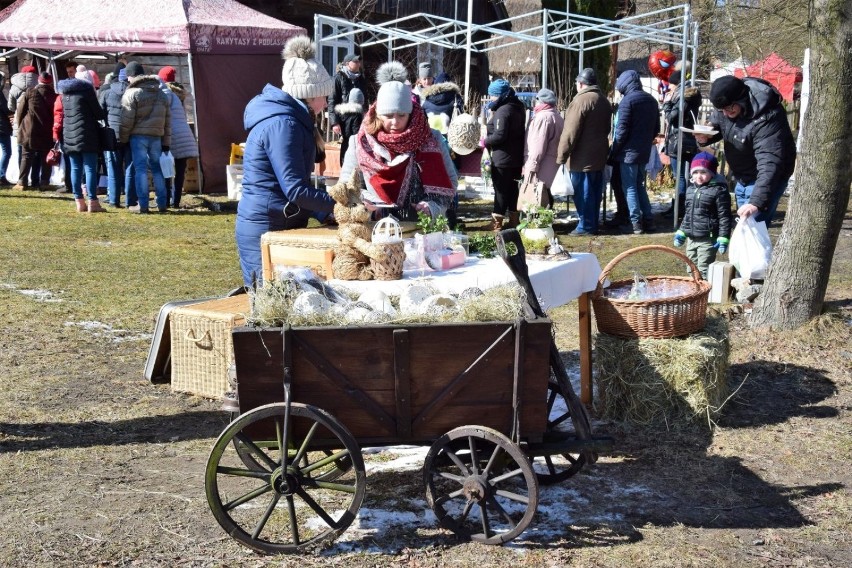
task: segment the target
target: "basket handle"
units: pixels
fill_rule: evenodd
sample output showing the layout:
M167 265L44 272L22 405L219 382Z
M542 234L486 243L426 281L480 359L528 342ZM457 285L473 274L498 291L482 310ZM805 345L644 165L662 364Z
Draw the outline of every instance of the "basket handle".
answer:
M682 253L670 247L663 245L643 245L623 252L615 257L605 266L598 279L597 287L593 293L594 297L599 297L602 292L603 285L608 278L610 273L615 267L619 263L626 258L636 253L656 250L670 254L683 261L690 267L691 272L694 282L698 283L700 280L700 274L695 264L687 257Z
M199 344L207 340L212 341L212 337L209 330L206 330L204 334L200 338L195 336L195 329L188 329L185 334L185 339L193 342Z

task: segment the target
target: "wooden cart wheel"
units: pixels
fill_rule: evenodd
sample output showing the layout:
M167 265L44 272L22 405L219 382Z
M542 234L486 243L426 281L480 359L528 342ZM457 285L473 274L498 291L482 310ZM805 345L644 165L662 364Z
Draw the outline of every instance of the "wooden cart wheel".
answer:
M586 463L586 458L581 452L568 452L555 457L550 455L535 457L532 463L540 484L547 485L562 482L579 472ZM547 434L561 434L573 432L573 423L569 407L559 385L551 379L548 384L547 410L548 416L546 430Z
M290 406L289 421L285 422L285 404L277 403L259 407L240 416L223 431L212 448L206 468L205 485L208 503L215 518L226 532L242 544L262 553L302 552L335 540L353 521L363 501L366 488L366 473L360 449L349 431L330 414L316 407L294 403ZM352 466L333 482L321 479L317 475L345 457ZM254 443L253 438L275 438L275 443ZM237 451L238 447L251 457L250 466ZM344 448L327 455L328 448ZM290 448L283 454L279 448ZM281 467L286 455L286 468Z
M333 481L346 473L352 466L352 459L347 455L342 457L337 457L331 462L322 467L311 471L309 476L319 481ZM263 471L266 467L259 462L248 446L238 438L234 438L233 442L234 448L244 465L254 471ZM267 452L279 450L277 440L254 440L253 444ZM336 454L336 450L323 449L322 453L326 456L332 456ZM289 458L294 457L296 453L295 449L291 448L289 454ZM307 464L307 456L302 455L303 467Z
M538 483L528 458L518 446L498 431L480 426L463 426L446 433L432 445L425 459L424 470L426 497L440 524L460 537L486 544L501 544L512 540L522 533L530 523L536 511L538 499Z

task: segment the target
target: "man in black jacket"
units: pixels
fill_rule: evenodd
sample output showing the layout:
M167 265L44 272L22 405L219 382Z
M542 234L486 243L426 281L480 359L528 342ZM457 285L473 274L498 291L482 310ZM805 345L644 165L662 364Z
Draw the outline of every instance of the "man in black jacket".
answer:
M333 131L336 135L340 136L342 131L337 115L334 110L335 106L344 103L348 101L350 91L355 88L360 89L366 96L366 82L361 71L361 63L360 56L355 54L349 54L344 57L343 64L337 73L334 78L334 89L330 98L328 106L329 121ZM341 152L341 163L343 154Z
M781 94L769 82L756 78L741 79L731 76L725 76L716 80L711 87L710 99L716 109L710 117L710 123L719 133L711 137L695 134L696 140L703 145L724 139L725 158L737 180L735 194L738 208L737 215L741 217L754 216L756 221L771 222L780 199L794 170L796 155L795 142L783 107Z

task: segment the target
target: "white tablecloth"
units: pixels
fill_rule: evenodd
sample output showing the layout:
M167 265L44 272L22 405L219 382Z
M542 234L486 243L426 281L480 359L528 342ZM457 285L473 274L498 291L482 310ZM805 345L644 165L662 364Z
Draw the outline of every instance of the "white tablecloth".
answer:
M457 294L470 287L478 287L483 289L517 281L503 260L499 258L485 259L470 257L464 266L445 271L405 271L403 280L387 281L347 281L334 279L329 282L335 287L344 287L359 293L369 290L379 289L389 295L400 295L405 288L422 276L433 286L443 293L452 293ZM530 279L542 308L546 310L563 305L578 297L583 293L593 291L596 287L601 268L595 255L590 253L571 253L571 259L560 261L540 261L528 260Z

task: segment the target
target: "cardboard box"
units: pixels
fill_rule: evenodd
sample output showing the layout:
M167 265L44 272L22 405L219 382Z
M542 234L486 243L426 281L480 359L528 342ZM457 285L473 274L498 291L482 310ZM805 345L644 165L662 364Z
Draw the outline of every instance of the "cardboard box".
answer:
M183 191L185 193L198 193L200 185L199 182L198 158L188 158L186 167Z
M725 303L729 301L731 288L731 281L733 277L734 269L733 264L726 262L717 261L712 263L708 267L708 280L711 285L711 289L708 298L708 303Z
M206 301L186 306L180 306L173 309L170 315L171 347L171 381L173 390L218 399L228 390L228 369L234 360L231 329L245 324L245 316L250 310L248 294L241 295Z
M240 163L226 166L227 186L227 194L229 199L234 200L240 200L242 191L243 167Z

